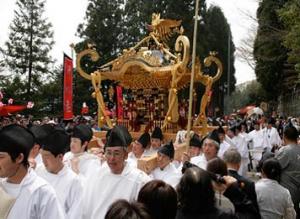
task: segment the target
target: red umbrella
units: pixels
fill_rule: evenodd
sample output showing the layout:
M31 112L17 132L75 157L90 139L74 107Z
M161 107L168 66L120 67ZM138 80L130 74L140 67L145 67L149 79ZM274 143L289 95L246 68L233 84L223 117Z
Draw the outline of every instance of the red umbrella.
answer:
M252 105L248 105L250 106L246 106L238 110L237 113L241 115L245 115L248 111L253 109L254 108L256 107Z
M27 107L26 105L2 105L4 106L0 107L0 116L8 116L14 113L16 113L24 110L28 108Z

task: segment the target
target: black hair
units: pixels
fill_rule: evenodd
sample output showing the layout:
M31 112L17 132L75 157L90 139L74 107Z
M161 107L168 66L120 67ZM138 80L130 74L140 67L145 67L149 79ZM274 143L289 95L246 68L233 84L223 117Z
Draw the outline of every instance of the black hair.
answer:
M152 219L174 219L176 215L177 207L177 194L173 187L166 183L160 180L152 180L144 185L141 189L138 195L138 202L142 203L146 206L149 211L151 215Z
M186 170L180 181L180 182L177 186L178 202L178 206L184 213L189 214L196 215L200 213L207 213L215 211L215 194L212 185L212 181L209 173L198 167L191 167Z
M287 126L284 130L283 134L285 138L292 141L297 142L297 139L299 135L298 130L293 126Z
M143 204L141 203L133 202L135 203L130 203L126 200L122 199L115 201L109 208L107 212L106 211L105 219L151 219L151 218L147 210Z
M281 171L281 166L278 160L274 158L269 158L263 162L262 169L263 173L265 174L267 178L278 181L278 182L280 181Z
M28 158L30 151L34 145L34 135L26 128L20 125L15 124L11 124L2 128L0 132L0 151L6 152L10 155L11 159L15 162L19 155L23 154L24 157L21 163L27 168L29 165Z
M208 161L207 166L207 171L223 176L228 175L227 170L227 166L225 162L221 159L217 157L215 158L214 158Z

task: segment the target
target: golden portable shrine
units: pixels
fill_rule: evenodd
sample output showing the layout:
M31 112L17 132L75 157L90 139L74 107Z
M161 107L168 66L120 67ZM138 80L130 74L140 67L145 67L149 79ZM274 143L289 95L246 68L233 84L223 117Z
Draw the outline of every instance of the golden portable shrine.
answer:
M135 106L143 109L147 108L149 113L147 114L149 123L153 126L158 124L166 133L170 124L177 124L179 118L178 105L178 91L184 88L190 83L192 71L190 65L190 42L187 36L184 35L184 31L180 20L161 19L159 14L152 14L152 21L149 27L150 33L133 47L123 50L123 53L115 59L99 67L97 71L90 73L85 72L81 66L81 61L84 56L90 56L93 61L97 61L99 56L95 49L91 47L77 54L76 68L80 75L86 79L91 80L94 90L92 96L97 99L98 107L98 126L101 127L105 124L110 127L113 126L112 121L106 113L105 105L101 89L101 82L108 79L117 82L123 87L140 93L139 98L135 102ZM200 111L198 116L193 123L193 129L200 130L203 134L208 132L206 113L206 108L210 101L211 89L213 83L220 78L223 70L220 60L216 57L216 53L212 52L203 62L205 67L210 67L213 63L216 67L216 73L213 77L203 73L201 62L197 59L195 63L194 79L205 86L205 91L201 100ZM149 90L157 92L158 96L153 104L146 101L150 94ZM153 114L157 110L161 113L166 112L161 123L157 123ZM170 38L177 35L174 50L173 52L168 45ZM164 91L168 92L167 103L164 103Z

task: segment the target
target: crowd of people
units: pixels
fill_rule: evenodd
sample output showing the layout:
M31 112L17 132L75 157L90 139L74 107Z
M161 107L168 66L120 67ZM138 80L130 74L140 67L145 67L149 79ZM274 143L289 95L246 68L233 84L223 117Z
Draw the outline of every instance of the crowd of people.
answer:
M119 125L107 130L106 138L101 140L96 148L89 148L89 143L93 138L93 131L99 129L94 121L83 118L66 123L55 119L45 118L39 121L33 121L31 117L16 116L1 119L0 140L0 218L14 219L19 218L74 218L92 219L96 218L115 219L183 219L208 218L300 218L300 147L298 143L299 136L297 120L293 119L282 121L278 118L238 120L225 121L228 128L224 128L221 120L217 120L220 126L205 136L191 133L188 151L175 159L175 150L186 142L187 137L184 128L178 132L175 141L164 141L163 131L157 126L150 132L142 133L137 139L133 139L126 127ZM157 155L157 167L145 172L137 168L138 159ZM252 181L248 171L257 171L258 181Z

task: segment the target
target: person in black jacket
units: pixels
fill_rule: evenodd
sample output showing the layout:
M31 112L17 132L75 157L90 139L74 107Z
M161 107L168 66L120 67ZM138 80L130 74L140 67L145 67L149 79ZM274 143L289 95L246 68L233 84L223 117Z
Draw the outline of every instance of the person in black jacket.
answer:
M236 195L232 195L232 198L229 198L234 204L236 208L236 211L238 215L240 214L239 218L260 218L259 208L258 208L256 192L255 191L255 183L250 180L238 174L238 170L240 166L241 162L241 156L239 152L234 148L229 148L224 154L224 161L226 162L228 171L228 175L233 177L238 180L239 189L244 193L244 197L240 198ZM224 195L228 197L228 191Z
M236 218L235 215L225 212L215 207L215 194L212 185L212 181L209 173L202 169L198 167L191 167L186 169L177 187L178 201L178 207L177 212L176 219L198 219L202 218L209 219L215 219L219 218L226 219Z

